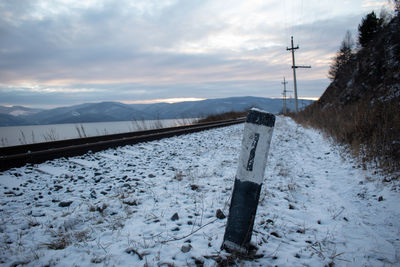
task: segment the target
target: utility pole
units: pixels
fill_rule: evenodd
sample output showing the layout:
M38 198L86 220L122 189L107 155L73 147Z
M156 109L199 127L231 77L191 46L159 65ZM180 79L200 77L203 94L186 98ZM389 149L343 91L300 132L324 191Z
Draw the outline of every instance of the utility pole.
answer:
M284 77L284 81L281 83L284 85L284 89L282 94L283 96L283 113L286 114L287 112L286 98L286 94L288 91L286 89L286 84L288 84L288 81L287 83L284 76L283 79Z
M295 100L296 114L298 111L298 98L297 89L296 72L296 68L311 68L311 66L296 66L295 62L295 58L294 53L296 49L299 49L299 46L294 47L293 40L293 36L291 36L291 48L287 47L287 51L291 51L292 55L292 64L293 74L294 86Z

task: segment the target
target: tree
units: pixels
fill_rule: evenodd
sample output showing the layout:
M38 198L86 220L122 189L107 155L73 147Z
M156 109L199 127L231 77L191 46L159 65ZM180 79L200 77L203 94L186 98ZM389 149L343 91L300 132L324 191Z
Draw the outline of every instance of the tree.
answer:
M328 77L332 80L334 80L337 76L351 60L353 58L353 54L352 50L354 45L354 41L353 39L350 31L347 31L335 58L333 60L332 64L330 65L330 69L328 73Z
M368 14L362 19L361 23L358 27L359 34L358 41L361 46L362 47L366 47L369 42L375 37L376 33L380 30L382 22L380 19L378 19L374 11L372 11L372 12Z
M392 19L393 19L393 15L387 10L388 9L382 8L379 15L381 24L382 28L383 27L389 24Z
M400 12L400 0L392 0L394 4L394 8L396 13L399 14Z

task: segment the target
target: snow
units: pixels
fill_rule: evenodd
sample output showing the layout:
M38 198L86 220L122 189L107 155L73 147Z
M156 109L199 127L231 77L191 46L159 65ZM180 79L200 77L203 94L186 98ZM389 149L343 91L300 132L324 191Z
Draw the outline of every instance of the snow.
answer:
M46 174L57 177L62 176L71 176L73 175L72 172L71 172L67 170L63 167L54 167L50 165L46 164L39 164L37 168L36 167L36 171Z
M255 108L254 107L250 109L253 111L255 111L261 113L268 114L272 114L269 112L261 109Z
M252 240L258 248L254 259L236 259L220 249L227 219L216 219L216 212L219 208L227 216L243 133L243 125L238 125L88 154L78 157L57 159L38 165L11 169L0 174L0 264L36 266L152 266L202 266L216 266L218 261L229 260L238 266L324 266L333 262L337 266L400 266L400 212L399 181L388 179L376 169L363 170L354 159L315 130L303 128L288 118L277 117L266 168Z
M0 175L0 186L5 187L11 188L14 187L18 187L21 183L24 180L22 180L17 177L13 175L10 175L6 174L4 175Z
M98 155L105 158L110 160L117 161L122 160L123 158L114 154L100 153Z
M75 163L84 167L86 167L96 169L98 168L98 166L97 162L93 161L90 161L82 159L74 158L70 158L69 161L73 163Z

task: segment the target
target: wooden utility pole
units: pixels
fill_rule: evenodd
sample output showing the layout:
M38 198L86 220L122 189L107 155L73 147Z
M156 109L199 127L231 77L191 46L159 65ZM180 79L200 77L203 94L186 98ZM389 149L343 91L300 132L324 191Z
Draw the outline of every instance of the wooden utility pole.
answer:
M284 81L281 83L284 85L284 89L282 94L283 96L283 114L286 114L287 112L286 97L286 92L289 92L286 89L286 84L288 84L288 81L287 83L284 76L283 79L284 77Z
M287 47L287 50L292 52L292 62L293 76L294 84L295 102L296 112L298 112L298 98L297 89L296 72L296 68L311 68L311 66L296 66L295 63L295 58L294 53L296 49L299 49L299 46L294 47L293 40L293 36L291 36L291 48Z

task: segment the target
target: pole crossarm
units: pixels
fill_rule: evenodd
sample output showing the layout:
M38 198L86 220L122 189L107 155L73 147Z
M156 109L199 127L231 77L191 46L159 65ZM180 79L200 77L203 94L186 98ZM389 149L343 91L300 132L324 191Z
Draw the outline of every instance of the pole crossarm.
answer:
M292 68L311 68L311 66L292 66Z
M297 47L290 47L292 48L287 47L287 51L299 49L299 46L295 46Z

